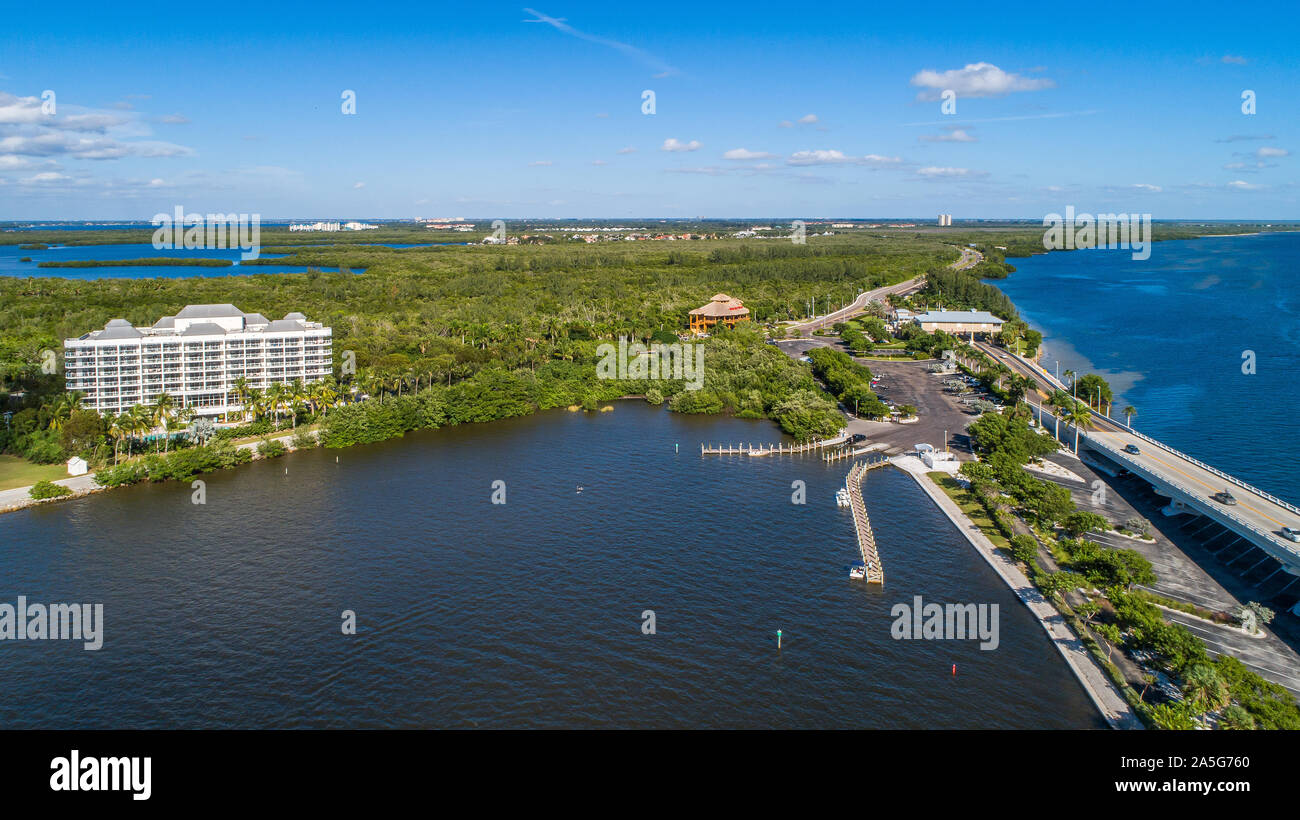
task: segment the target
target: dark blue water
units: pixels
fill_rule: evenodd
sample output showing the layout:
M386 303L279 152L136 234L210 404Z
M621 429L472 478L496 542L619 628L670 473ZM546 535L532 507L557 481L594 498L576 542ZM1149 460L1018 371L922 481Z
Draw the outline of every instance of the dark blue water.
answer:
M1013 261L1018 271L997 285L1013 300L1026 320L1045 334L1045 367L1102 373L1116 390L1115 409L1131 404L1139 411L1133 425L1143 432L1294 503L1300 503L1300 476L1292 462L1295 409L1300 383L1300 232L1156 242L1147 261L1132 260L1129 250L1064 251ZM1244 352L1255 354L1255 374L1243 374Z
M77 246L52 246L45 250L22 250L16 245L0 245L0 275L27 277L54 277L80 279L120 278L182 278L281 273L307 271L307 266L277 265L241 265L241 249L155 249L151 243ZM160 257L218 259L232 260L234 264L227 267L169 266L139 266L72 268L41 268L38 263L50 261L122 260ZM275 258L284 254L260 254L264 258ZM337 272L337 268L319 267L323 271ZM19 261L29 257L31 262Z
M870 473L864 487L888 577L883 589L849 581L845 570L857 557L851 518L832 499L849 466L808 458L702 458L698 442L776 440L770 423L679 416L638 402L622 402L609 414L550 412L533 417L429 432L359 449L305 452L207 477L207 505L193 505L189 484L145 485L0 516L0 600L103 602L106 646L96 654L69 643L0 642L0 727L975 727L1080 728L1104 725L1042 629L909 477L891 468ZM997 603L1001 612L1001 646L983 652L971 641L895 641L889 608L918 594L936 603ZM340 613L355 610L360 633L342 635ZM807 505L790 503L794 480L806 481ZM506 505L489 503L495 480L506 481ZM641 634L642 612L657 615L657 635Z

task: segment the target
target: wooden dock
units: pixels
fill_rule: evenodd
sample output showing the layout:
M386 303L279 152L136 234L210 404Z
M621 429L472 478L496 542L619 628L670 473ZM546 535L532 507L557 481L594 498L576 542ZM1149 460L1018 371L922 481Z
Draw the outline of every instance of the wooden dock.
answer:
M834 462L847 459L855 458L874 453L884 445L876 444L854 449L845 447L823 455L823 460L827 462ZM873 462L872 466L876 466Z
M820 440L799 444L769 443L756 445L752 443L715 445L701 443L700 455L736 455L757 456L780 455L800 455L843 443L847 440L844 436L831 439Z
M856 462L849 471L846 481L860 552L866 569L866 582L871 583L883 584L884 578L883 569L861 491L861 482L866 472L890 464L890 460L882 456L877 458Z

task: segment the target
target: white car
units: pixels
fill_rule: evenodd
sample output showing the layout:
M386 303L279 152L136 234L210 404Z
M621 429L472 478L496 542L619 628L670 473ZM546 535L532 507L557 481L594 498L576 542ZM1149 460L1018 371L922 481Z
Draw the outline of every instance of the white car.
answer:
M1287 539L1294 542L1300 543L1300 529L1284 526L1281 531L1282 536Z

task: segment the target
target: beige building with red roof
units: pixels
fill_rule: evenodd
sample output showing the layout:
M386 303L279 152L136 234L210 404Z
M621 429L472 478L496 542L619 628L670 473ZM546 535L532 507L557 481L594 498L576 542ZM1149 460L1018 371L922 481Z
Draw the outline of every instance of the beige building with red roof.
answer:
M690 311L690 330L696 334L704 334L720 323L732 329L738 322L749 321L749 309L745 307L741 301L722 292L713 296L708 304Z

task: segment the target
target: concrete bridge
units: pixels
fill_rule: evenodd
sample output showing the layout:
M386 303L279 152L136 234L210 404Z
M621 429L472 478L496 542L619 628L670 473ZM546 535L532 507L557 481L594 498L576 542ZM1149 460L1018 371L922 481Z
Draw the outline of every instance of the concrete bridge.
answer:
M1147 481L1160 495L1171 499L1165 513L1200 515L1217 522L1278 561L1285 572L1300 577L1300 543L1293 542L1281 535L1284 527L1300 530L1300 508L1127 426L1122 422L1094 412L1092 426L1079 431L1079 448L1081 455L1091 455L1103 467L1115 471L1122 469ZM1013 370L1034 379L1042 387L1069 390L1049 373L1037 365L1014 354L979 345ZM1068 446L1074 442L1074 427L1058 420L1047 406L1035 405L1035 416L1048 430L1059 431L1059 439ZM1212 497L1227 490L1235 499L1237 504L1225 504ZM1128 452L1127 447L1135 448L1138 452Z

